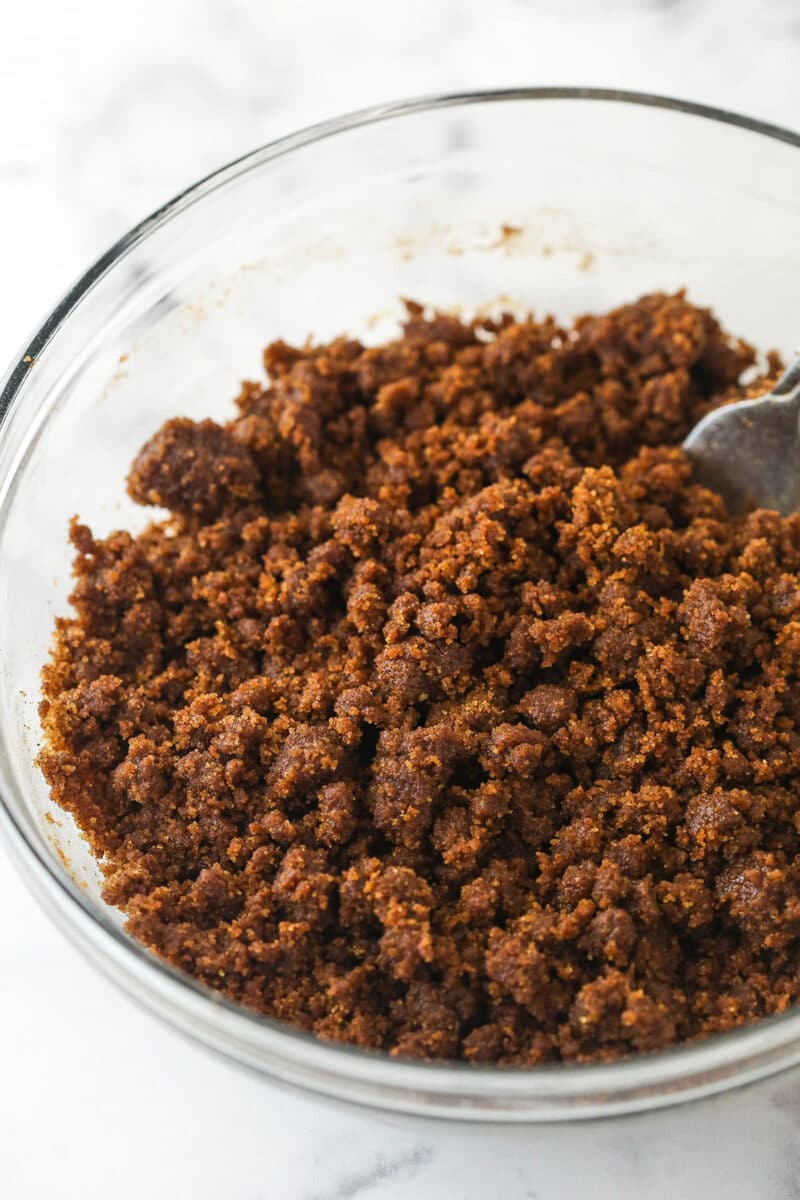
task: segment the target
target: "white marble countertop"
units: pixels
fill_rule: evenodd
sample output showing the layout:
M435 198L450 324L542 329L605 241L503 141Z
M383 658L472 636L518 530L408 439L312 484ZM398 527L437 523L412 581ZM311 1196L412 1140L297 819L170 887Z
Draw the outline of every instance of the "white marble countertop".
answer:
M795 0L407 0L403 5L317 0L140 0L124 9L98 0L0 0L4 46L0 93L0 361L7 362L60 292L106 246L146 212L213 167L298 126L365 104L424 92L519 84L595 84L669 93L727 107L790 126L800 125L800 10ZM52 926L23 887L0 845L0 1195L10 1198L234 1197L238 1200L405 1200L415 1197L519 1200L621 1195L619 1182L646 1187L652 1199L722 1195L777 1199L800 1196L800 1141L779 1168L758 1159L774 1123L771 1115L748 1110L747 1092L728 1108L756 1139L752 1146L725 1139L728 1116L671 1162L668 1141L632 1141L625 1122L582 1143L571 1134L542 1135L511 1130L481 1136L434 1124L416 1131L284 1093L207 1056L134 1006L92 970ZM797 1096L788 1092L782 1119L799 1111Z

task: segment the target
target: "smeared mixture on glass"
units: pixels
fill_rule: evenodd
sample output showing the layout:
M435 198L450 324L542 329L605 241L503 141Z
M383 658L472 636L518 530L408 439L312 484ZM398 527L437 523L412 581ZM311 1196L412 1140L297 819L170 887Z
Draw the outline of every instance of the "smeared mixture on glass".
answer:
M347 339L299 350L277 341L264 353L269 384L245 383L229 424L170 419L137 456L127 482L133 499L170 510L137 537L122 531L100 541L75 520L70 533L77 553L71 617L60 620L44 679L42 767L57 803L75 815L103 867L106 899L124 911L130 933L165 959L241 1004L320 1035L402 1055L530 1065L557 1060L605 1060L730 1028L780 1010L800 999L800 519L761 511L733 520L715 495L694 485L679 442L709 407L744 395L738 380L755 356L682 296L655 295L566 329L551 319L466 323L410 305L402 337L375 349ZM766 390L774 360L749 393Z

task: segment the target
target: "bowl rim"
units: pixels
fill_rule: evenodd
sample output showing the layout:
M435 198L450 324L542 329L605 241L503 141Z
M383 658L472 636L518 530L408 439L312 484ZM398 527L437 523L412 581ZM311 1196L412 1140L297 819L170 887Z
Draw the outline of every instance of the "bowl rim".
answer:
M698 1041L602 1064L555 1064L538 1067L501 1067L460 1062L403 1060L343 1043L327 1042L276 1020L245 1010L165 963L134 940L93 903L27 830L0 792L0 823L28 885L43 904L49 896L56 921L107 974L147 1007L224 1054L305 1089L373 1107L444 1117L503 1121L563 1120L643 1110L711 1094L778 1072L800 1062L800 1008ZM310 126L265 144L201 178L139 222L103 253L58 301L9 368L0 385L0 433L33 364L91 289L131 250L186 209L250 171L321 140L386 121L441 109L516 101L600 102L659 109L738 128L800 149L800 133L720 108L650 93L595 87L547 86L435 94L367 107Z

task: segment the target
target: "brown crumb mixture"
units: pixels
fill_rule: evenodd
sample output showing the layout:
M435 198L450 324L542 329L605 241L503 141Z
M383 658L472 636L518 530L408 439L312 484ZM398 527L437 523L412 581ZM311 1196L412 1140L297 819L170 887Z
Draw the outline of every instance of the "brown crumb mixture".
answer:
M762 511L731 520L718 497L694 485L679 442L709 406L744 394L736 382L754 355L681 295L657 295L565 329L551 319L466 323L410 305L402 338L374 349L346 339L298 350L278 341L264 353L270 385L245 384L229 424L171 419L139 453L128 480L132 497L171 511L137 537L120 531L101 541L75 520L74 616L61 620L44 678L42 767L56 802L75 815L103 866L107 901L124 909L129 933L166 959L237 1002L321 1035L403 1055L531 1065L556 1060L605 1060L730 1028L788 1007L800 995L800 520Z

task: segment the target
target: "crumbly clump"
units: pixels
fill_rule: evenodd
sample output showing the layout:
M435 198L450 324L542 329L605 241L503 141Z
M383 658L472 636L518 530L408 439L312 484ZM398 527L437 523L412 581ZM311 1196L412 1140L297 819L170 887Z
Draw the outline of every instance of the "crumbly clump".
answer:
M761 510L733 520L718 497L692 483L680 440L708 407L743 395L737 381L754 355L681 295L656 295L565 329L552 319L464 323L411 305L402 338L372 349L346 339L298 350L278 341L264 353L270 385L245 384L229 424L171 419L139 453L128 480L133 498L170 509L170 520L99 540L75 520L74 616L60 620L44 679L42 767L57 803L74 814L103 865L107 901L124 909L130 933L165 959L238 1002L323 1036L412 1056L530 1065L556 1060L602 1060L720 1031L781 1010L800 999L800 522Z

